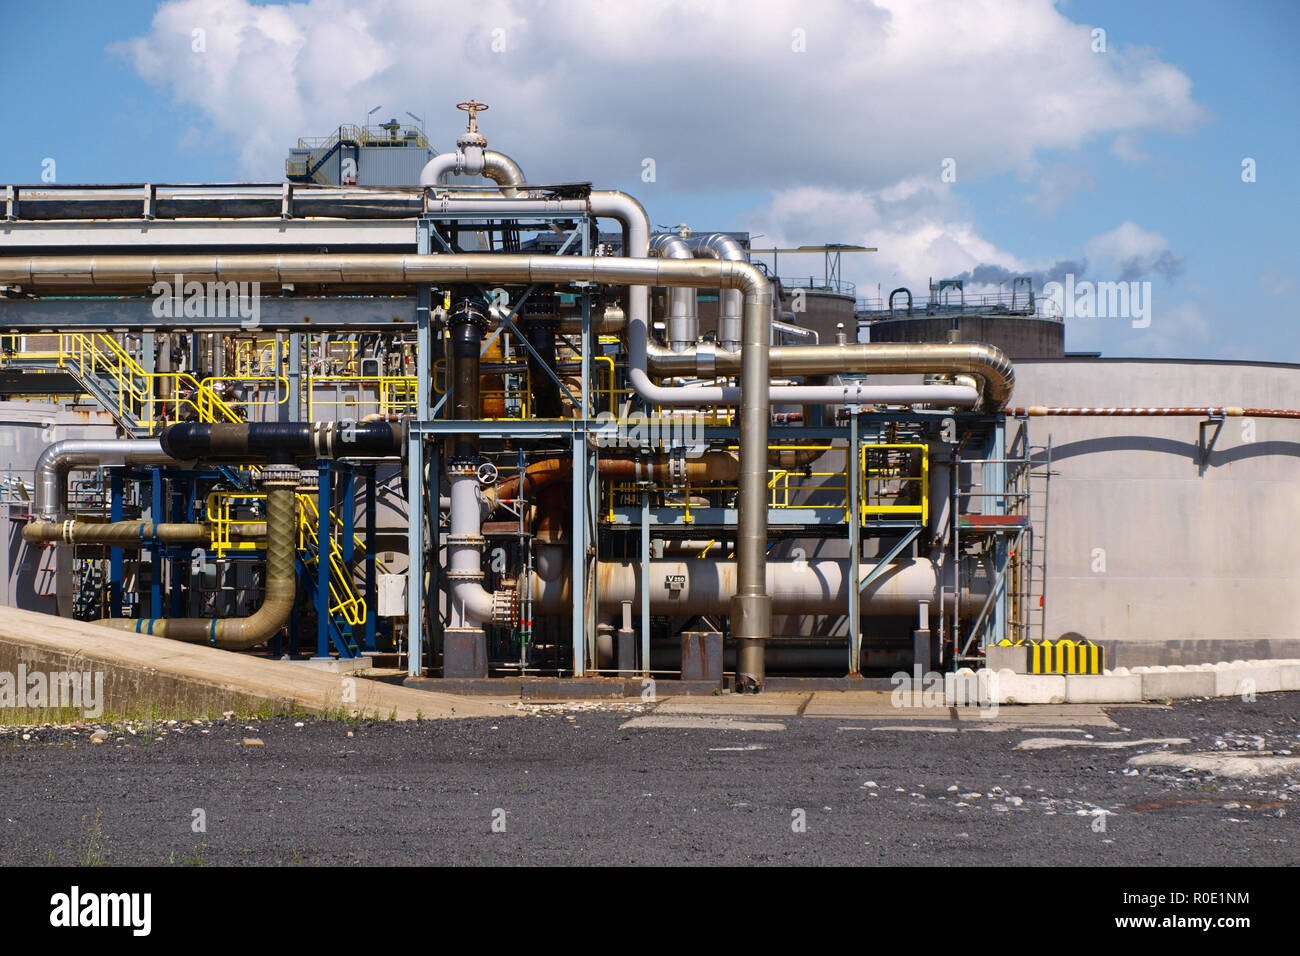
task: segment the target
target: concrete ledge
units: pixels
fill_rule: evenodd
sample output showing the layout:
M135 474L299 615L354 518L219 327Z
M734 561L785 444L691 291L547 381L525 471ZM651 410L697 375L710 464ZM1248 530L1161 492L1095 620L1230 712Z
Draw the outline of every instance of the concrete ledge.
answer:
M1065 688L1066 698L1069 703L1093 703L1138 702L1143 700L1143 684L1142 677L1138 675L1123 675L1111 673L1106 675L1065 675Z
M497 717L518 716L515 710L498 704L414 690L363 678L147 635L140 635L54 616L9 608L0 608L0 670L15 674L21 664L28 672L85 671L104 674L103 713L114 717L181 716L219 716L223 711L321 714L403 719L484 716Z
M1139 676L1142 682L1142 697L1147 700L1162 699L1181 699L1215 696L1215 677L1213 672L1198 667L1177 667L1173 669L1161 666L1151 667L1134 667L1132 673Z
M1260 693L1278 692L1281 688L1279 668L1263 662L1232 661L1214 664L1215 686L1215 696L1224 697Z
M999 671L995 689L998 704L1059 704L1067 702L1066 677L1062 675L1039 675L1019 674L1007 669Z

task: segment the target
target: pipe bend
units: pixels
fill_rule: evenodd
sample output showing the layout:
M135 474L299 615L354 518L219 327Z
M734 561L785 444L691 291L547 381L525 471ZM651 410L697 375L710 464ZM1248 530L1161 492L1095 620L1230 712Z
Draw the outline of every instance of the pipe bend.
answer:
M508 198L517 198L520 194L519 187L526 185L526 177L522 169L514 159L495 150L485 149L483 153L483 167L480 174L501 186L501 193Z

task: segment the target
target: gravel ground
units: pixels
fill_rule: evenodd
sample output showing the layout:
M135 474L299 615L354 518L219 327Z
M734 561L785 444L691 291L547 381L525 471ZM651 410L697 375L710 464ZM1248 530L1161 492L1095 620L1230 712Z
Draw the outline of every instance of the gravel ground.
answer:
M1275 865L1300 863L1300 774L1237 781L1173 768L1129 768L1128 757L1151 750L1300 752L1300 694L1274 694L1248 704L1238 700L1179 701L1170 709L1117 707L1109 712L1121 729L944 733L873 731L884 719L782 718L784 732L692 728L620 729L639 705L530 706L522 719L387 723L227 720L112 727L103 742L90 742L97 727L0 728L0 865L465 864L886 864ZM1188 737L1190 744L1107 749L1079 746L1032 750L1013 749L1034 736L1109 741Z

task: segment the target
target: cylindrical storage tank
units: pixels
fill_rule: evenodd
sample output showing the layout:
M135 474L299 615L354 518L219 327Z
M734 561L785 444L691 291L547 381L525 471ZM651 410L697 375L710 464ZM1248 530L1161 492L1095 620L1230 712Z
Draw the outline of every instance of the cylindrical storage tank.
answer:
M1014 361L1027 359L1059 358L1064 356L1064 323L1058 319L1027 316L952 315L936 316L918 316L878 319L869 325L869 341L885 343L945 343L951 331L958 330L962 342L978 342L996 346Z

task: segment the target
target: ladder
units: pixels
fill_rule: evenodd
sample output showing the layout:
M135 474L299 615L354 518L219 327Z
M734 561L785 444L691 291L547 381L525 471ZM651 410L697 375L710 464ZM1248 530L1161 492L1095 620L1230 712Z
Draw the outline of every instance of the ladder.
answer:
M1030 528L1025 549L1025 572L1024 591L1027 606L1022 624L1024 633L1017 636L1024 640L1041 641L1047 637L1045 628L1048 560L1048 537L1052 448L1050 434L1047 445L1029 447L1029 468L1026 476L1028 487L1027 506L1030 519Z

